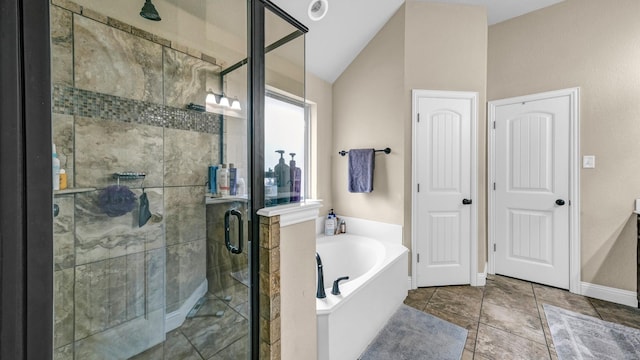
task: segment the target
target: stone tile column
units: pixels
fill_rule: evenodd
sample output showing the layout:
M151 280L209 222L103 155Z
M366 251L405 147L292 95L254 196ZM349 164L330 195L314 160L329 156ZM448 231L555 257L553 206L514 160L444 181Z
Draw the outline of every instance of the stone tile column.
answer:
M281 359L281 336L280 299L280 216L274 216L270 217L260 216L260 232L259 236L260 246L260 266L259 270L260 282L260 359L278 360Z

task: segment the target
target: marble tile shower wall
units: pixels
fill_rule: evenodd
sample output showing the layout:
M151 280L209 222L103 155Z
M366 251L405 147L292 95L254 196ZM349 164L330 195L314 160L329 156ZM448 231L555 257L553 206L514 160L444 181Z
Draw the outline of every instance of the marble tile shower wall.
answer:
M67 169L69 188L96 187L96 191L72 195L56 195L55 202L61 209L54 222L55 304L55 359L71 359L94 344L91 339L114 329L126 329L126 325L156 310L175 311L206 278L206 217L204 199L207 165L219 162L221 116L185 110L186 103L202 103L207 88L219 91L219 67L213 58L200 53L198 58L188 54L186 48L64 0L52 0L51 12L53 106L53 133L62 168ZM116 184L111 175L119 171L145 171L144 187L153 216L145 226L137 227L138 209L119 217L108 217L97 206L101 189ZM125 182L139 198L143 191L141 180Z

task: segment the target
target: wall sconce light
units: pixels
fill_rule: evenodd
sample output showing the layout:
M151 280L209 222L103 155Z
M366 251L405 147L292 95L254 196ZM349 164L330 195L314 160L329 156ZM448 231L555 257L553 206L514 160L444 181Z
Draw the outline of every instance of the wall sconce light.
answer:
M240 111L241 109L240 103L237 97L234 97L234 98L231 105L231 109Z
M211 105L216 105L225 108L236 110L240 110L242 109L239 101L237 97L234 97L231 103L229 99L224 92L221 94L216 94L210 89L207 93L206 99L205 100L206 104Z
M228 108L229 107L230 107L229 99L226 97L224 93L221 96L219 103L220 106Z
M205 103L209 105L217 105L217 102L216 97L214 93L210 91L208 91L206 96Z

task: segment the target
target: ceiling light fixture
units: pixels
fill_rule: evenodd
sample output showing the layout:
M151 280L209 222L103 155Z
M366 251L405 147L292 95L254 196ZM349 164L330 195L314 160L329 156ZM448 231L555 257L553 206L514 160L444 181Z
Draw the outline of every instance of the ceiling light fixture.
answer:
M328 10L328 0L312 0L308 8L308 15L310 19L314 21L318 21L322 19L326 14Z

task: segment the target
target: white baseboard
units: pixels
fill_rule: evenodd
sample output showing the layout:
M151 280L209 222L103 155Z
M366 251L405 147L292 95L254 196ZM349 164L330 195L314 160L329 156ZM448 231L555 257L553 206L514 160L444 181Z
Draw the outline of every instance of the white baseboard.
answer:
M637 293L632 291L618 289L590 283L581 282L581 295L590 297L615 303L630 306L637 308L638 306Z
M472 283L469 285L474 286L485 286L486 284L487 272L487 267L485 263L485 271L482 273L477 273L476 280L475 278L475 283ZM412 277L408 275L408 289L410 290L415 289L418 288L413 286Z
M185 320L187 315L189 312L200 298L205 295L208 289L208 283L206 279L205 279L182 305L178 310L165 314L165 332L167 333L181 326Z
M484 271L481 273L477 273L476 277L475 281L476 280L475 284L471 284L474 286L484 286L486 285L487 273L488 264L486 262L485 264Z

